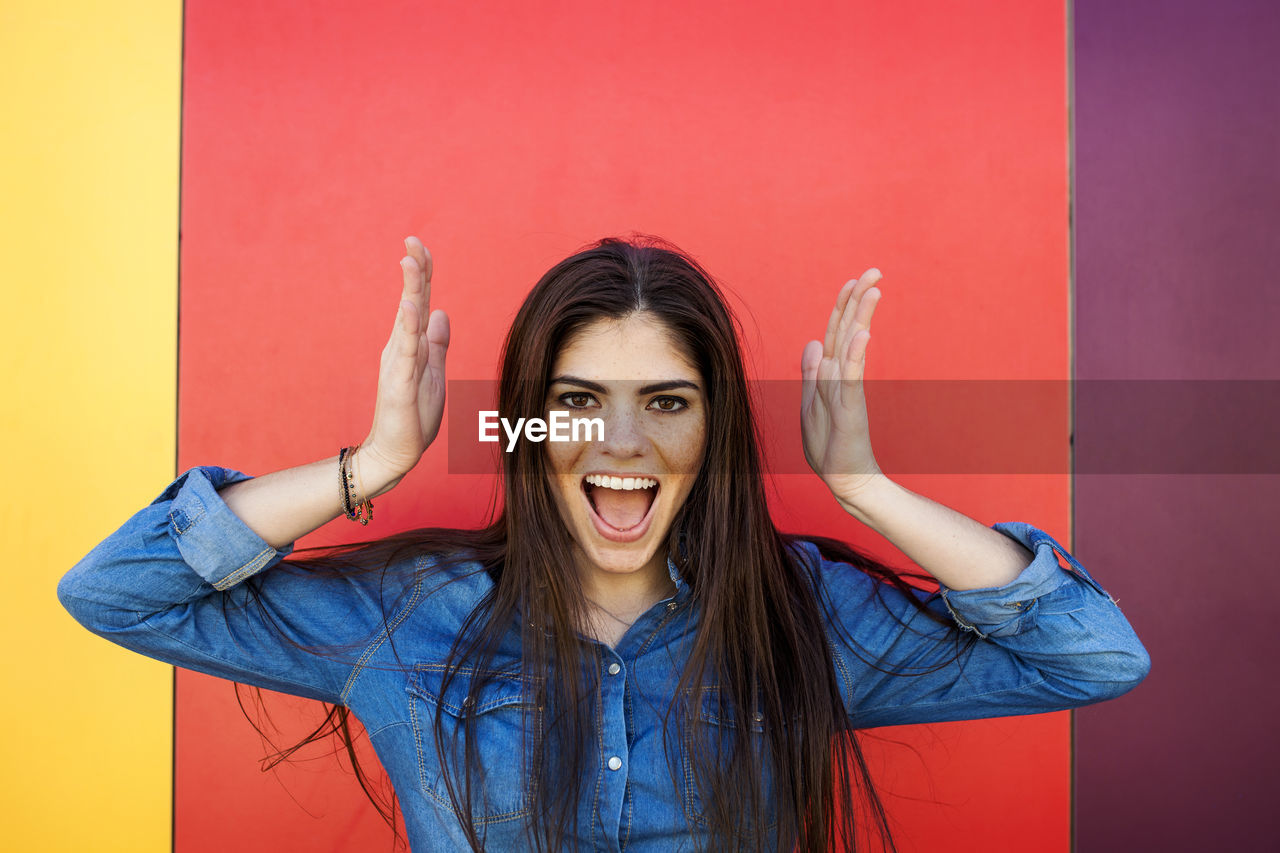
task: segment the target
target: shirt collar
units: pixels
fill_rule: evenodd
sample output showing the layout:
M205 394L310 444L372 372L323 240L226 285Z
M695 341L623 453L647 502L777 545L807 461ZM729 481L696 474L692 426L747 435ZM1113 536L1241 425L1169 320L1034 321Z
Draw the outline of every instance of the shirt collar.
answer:
M675 587L675 593L671 600L679 602L683 602L690 596L691 592L689 585L686 583L676 563L668 556L667 561L667 565L669 576ZM681 548L682 556L684 552L682 543Z

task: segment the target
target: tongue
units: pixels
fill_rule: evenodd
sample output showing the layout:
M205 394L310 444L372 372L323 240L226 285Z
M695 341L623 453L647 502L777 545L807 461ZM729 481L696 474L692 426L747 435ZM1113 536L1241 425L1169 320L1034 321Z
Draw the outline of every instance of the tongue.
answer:
M619 530L625 530L635 526L643 519L649 508L651 489L619 490L604 488L595 488L592 493L593 502L597 513L606 523Z

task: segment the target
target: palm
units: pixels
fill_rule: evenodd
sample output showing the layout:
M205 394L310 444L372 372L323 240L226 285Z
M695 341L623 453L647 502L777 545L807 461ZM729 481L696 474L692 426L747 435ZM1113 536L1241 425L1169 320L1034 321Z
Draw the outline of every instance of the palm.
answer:
M882 277L874 267L842 288L832 311L824 340L813 340L806 345L802 359L803 389L801 419L805 455L809 464L840 500L848 500L880 473L871 448L865 400L862 384L867 346L870 338L869 325L882 292L874 286Z

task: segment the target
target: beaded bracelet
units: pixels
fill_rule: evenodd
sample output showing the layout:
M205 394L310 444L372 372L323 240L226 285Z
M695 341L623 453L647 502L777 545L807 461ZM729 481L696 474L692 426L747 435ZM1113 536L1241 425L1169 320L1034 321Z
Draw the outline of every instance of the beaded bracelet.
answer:
M350 450L347 446L340 449L339 458L339 496L342 509L343 515L349 518L352 516L350 504L350 497L347 489L345 473L346 462L346 458Z
M358 446L354 447L345 447L340 450L339 459L341 499L344 515L349 519L367 525L373 518L373 502L369 499L359 499L354 473L352 467Z

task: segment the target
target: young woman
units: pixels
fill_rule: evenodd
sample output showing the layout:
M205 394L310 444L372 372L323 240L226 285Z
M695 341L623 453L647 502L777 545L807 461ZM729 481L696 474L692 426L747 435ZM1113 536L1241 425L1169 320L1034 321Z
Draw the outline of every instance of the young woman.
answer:
M149 656L225 678L321 700L359 718L396 790L414 850L823 850L855 847L857 813L887 840L887 828L852 732L865 727L1053 711L1116 697L1143 680L1148 656L1114 602L1054 539L1026 523L983 525L901 487L881 473L871 449L861 379L880 275L873 269L840 288L823 337L804 348L802 420L805 457L845 511L886 537L941 584L938 593L920 592L885 567L835 540L781 535L767 511L757 440L734 322L710 276L690 258L657 240L605 240L557 264L532 288L505 339L498 404L502 418L599 419L604 429L563 442L519 440L503 458L503 504L495 522L480 530L423 529L301 560L284 560L295 540L339 515L361 518L412 469L438 432L444 404L448 319L430 309L431 259L417 238L408 238L400 310L382 360L372 429L354 452L256 478L216 466L190 469L70 571L58 586L63 605L91 631Z

